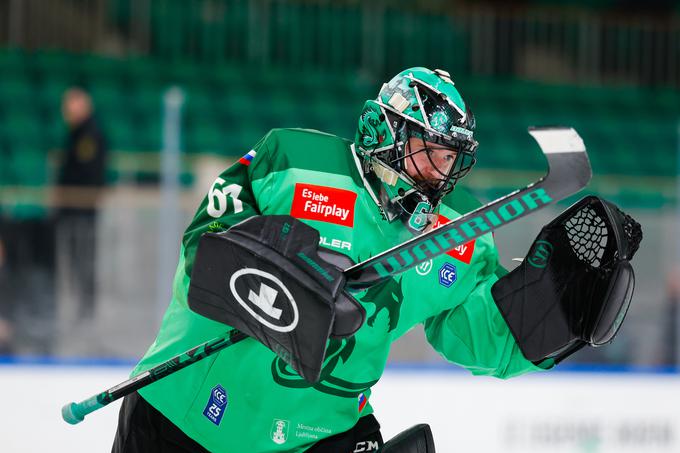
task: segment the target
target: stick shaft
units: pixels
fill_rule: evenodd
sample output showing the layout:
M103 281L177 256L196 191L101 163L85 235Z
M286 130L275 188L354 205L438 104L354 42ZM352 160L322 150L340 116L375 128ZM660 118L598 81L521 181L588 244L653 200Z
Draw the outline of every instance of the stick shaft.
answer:
M542 187L529 187L496 200L471 212L369 259L346 270L348 288L353 291L364 289L418 265L423 262L441 255L454 248L472 241L496 229L533 212L556 201Z
M232 330L227 335L215 338L174 357L163 363L102 392L78 403L69 403L62 408L62 416L67 423L76 424L83 420L85 416L147 385L188 366L225 348L241 341L248 336L236 330Z

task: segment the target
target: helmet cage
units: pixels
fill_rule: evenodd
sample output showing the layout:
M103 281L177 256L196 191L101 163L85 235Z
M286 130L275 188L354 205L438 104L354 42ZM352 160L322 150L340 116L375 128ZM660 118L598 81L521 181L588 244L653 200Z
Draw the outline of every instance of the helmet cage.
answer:
M410 109L419 115L410 115L405 112L408 107L403 101L406 97L403 86L393 86L394 92L386 104L380 97L376 101L387 118L387 124L394 139L394 146L373 150L371 156L380 159L399 173L401 177L425 195L434 206L447 194L451 192L458 181L467 175L476 162L475 152L479 142L474 140L472 130L476 124L471 110L463 111L443 93L409 74L405 78L409 80L408 87L413 89L417 102ZM417 181L405 174L406 161L408 157L421 152L426 152L431 165L441 177L437 182L428 182L419 168L415 168L421 179ZM442 172L432 159L433 154L444 149L453 150L457 153L454 163L446 172ZM406 155L405 146L413 136L423 140L422 149ZM442 145L434 148L426 142Z
M457 138L429 130L411 119L386 109L386 115L389 127L394 129L395 142L393 146L375 149L370 153L372 157L377 159L396 171L401 179L406 182L427 197L434 207L445 196L452 191L456 183L462 178L467 175L476 162L477 141ZM429 163L440 177L437 181L429 181L410 157L420 153L426 153ZM434 153L452 151L456 151L456 156L452 165L444 171L433 160ZM417 151L407 153L407 145L412 137L422 139L422 144ZM417 181L405 172L407 164L413 166L420 177ZM432 146L433 143L441 146Z

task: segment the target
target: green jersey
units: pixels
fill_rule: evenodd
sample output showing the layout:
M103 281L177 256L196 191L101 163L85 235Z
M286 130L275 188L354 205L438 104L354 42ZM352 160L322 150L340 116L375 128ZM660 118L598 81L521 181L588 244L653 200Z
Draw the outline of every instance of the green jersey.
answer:
M489 234L366 290L356 296L367 311L366 322L352 338L330 339L320 381L313 385L301 379L286 363L257 341L249 338L138 391L146 400L189 436L212 452L262 452L303 451L321 439L349 430L359 418L373 412L370 402L371 387L381 378L392 342L418 324L423 324L429 343L447 359L477 374L507 377L539 369L523 357L491 297L490 288L496 280L497 258L493 237ZM342 252L358 263L413 236L400 221L388 222L382 218L374 194L366 184L351 141L314 131L297 129L280 129L271 131L255 148L216 179L184 234L170 303L157 338L132 374L139 373L195 346L229 331L230 327L210 320L192 312L186 302L194 256L201 235L208 231L221 231L253 215L290 214L320 231L321 245ZM441 205L440 218L442 222L459 216L450 197Z

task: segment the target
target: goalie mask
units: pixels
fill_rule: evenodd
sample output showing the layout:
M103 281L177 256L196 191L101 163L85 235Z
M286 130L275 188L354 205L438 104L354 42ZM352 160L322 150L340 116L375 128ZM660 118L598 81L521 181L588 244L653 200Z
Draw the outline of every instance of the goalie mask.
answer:
M474 165L477 143L473 138L475 123L473 115L462 99L446 71L421 68L411 68L400 73L381 88L377 99L366 101L359 120L355 141L358 154L363 160L363 169L367 179L373 188L377 189L380 207L385 218L390 221L400 218L406 222L411 229L419 231L434 220L437 207L442 198L452 191L457 181L466 175Z
M642 237L641 225L620 210L613 204L594 196L588 196L579 201L542 229L522 264L493 285L492 294L497 305L525 357L535 363L550 357L558 362L585 345L598 346L611 342L621 326L632 298L634 286L634 273L630 261L638 248Z

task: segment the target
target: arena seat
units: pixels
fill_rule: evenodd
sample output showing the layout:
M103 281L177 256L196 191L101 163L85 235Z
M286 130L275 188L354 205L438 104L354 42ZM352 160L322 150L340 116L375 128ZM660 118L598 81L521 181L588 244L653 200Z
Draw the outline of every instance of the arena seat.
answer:
M198 65L185 61L161 61L139 58L124 59L50 51L37 52L6 50L0 53L0 139L5 153L20 161L26 155L36 164L35 154L60 148L66 131L61 118L59 103L64 90L74 84L82 85L92 93L100 121L114 152L153 152L161 149L162 95L170 86L181 86L186 96L182 121L183 150L188 153L210 153L238 156L247 151L272 127L303 127L322 130L352 138L357 116L365 99L374 97L380 83L349 73L326 74L319 71L264 70L241 65ZM591 86L577 87L525 81L463 77L457 84L472 107L478 122L477 137L481 144L478 164L480 168L539 169L545 165L540 154L525 151L534 144L525 129L530 125L567 124L577 128L586 142L595 173L674 176L677 168L677 123L680 116L680 95L673 90ZM34 151L25 155L26 147Z

